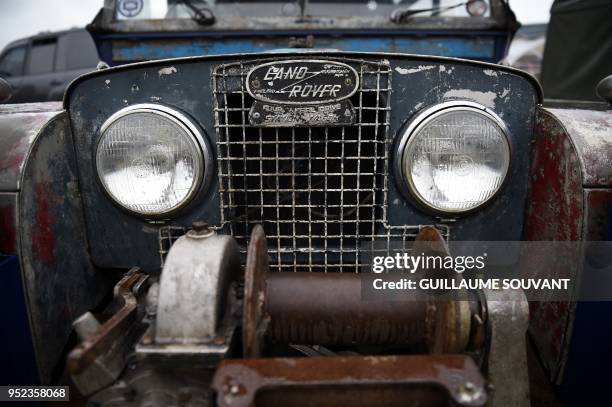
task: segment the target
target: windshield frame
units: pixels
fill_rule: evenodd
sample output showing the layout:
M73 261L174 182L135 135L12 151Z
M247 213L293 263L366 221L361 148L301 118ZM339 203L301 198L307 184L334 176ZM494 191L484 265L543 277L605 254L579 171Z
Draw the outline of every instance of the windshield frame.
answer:
M508 5L508 0L490 0L491 17L456 17L421 15L401 23L393 22L389 15L378 14L363 16L341 16L337 17L311 16L298 17L292 16L253 17L217 14L215 23L208 25L199 24L196 20L183 18L171 19L134 19L120 20L116 18L116 8L119 0L105 0L103 7L88 28L91 32L158 32L243 31L247 32L262 31L270 32L281 31L344 31L383 30L387 31L400 30L459 30L482 31L497 30L514 31L518 28L515 17ZM402 8L401 3L397 7Z

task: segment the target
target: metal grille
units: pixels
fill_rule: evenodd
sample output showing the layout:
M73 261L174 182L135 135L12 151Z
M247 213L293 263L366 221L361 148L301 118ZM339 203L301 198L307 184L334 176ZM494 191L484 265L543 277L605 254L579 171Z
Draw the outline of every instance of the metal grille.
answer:
M341 60L355 67L360 76L359 91L350 99L356 111L356 124L347 127L268 128L254 127L249 124L248 115L253 100L245 89L246 75L253 66L266 61L250 64L236 63L217 66L214 72L215 107L221 223L218 227L222 232L233 235L244 250L254 224L262 224L268 240L271 269L281 271L323 271L358 272L366 262L364 253L388 249L392 241L412 241L420 229L420 225L390 226L387 222L387 198L389 166L389 129L391 74L388 64L381 62L351 61Z
M170 248L177 239L186 233L186 228L178 226L163 226L158 229L158 238L160 261L162 269L166 261L165 260Z

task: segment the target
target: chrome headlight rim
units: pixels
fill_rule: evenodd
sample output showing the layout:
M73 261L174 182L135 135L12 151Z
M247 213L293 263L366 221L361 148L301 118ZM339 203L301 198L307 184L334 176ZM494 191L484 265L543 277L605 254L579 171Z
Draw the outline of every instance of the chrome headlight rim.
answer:
M443 215L457 217L470 214L492 203L499 195L508 181L512 166L513 149L511 140L512 136L505 122L494 111L479 103L467 100L454 100L436 104L426 108L417 113L415 117L409 121L402 132L395 149L393 170L400 192L408 199L416 201L418 206L436 215ZM409 175L403 170L404 160L410 145L415 140L413 136L426 125L443 114L454 111L468 111L480 114L488 118L497 126L504 137L508 150L508 163L503 174L503 180L493 194L481 203L468 209L456 210L436 207L426 200L418 191Z
M93 155L95 168L98 180L104 192L112 202L124 211L145 219L162 219L172 217L186 208L200 192L209 187L213 176L213 161L210 144L203 130L189 117L175 108L160 104L150 103L143 103L128 106L119 110L106 119L100 128ZM197 148L199 164L202 170L195 173L196 177L189 191L183 200L175 205L165 210L154 213L145 213L133 210L120 202L107 187L101 175L100 163L98 159L98 153L105 131L115 122L129 115L140 113L147 113L161 116L169 120L178 126L188 135Z

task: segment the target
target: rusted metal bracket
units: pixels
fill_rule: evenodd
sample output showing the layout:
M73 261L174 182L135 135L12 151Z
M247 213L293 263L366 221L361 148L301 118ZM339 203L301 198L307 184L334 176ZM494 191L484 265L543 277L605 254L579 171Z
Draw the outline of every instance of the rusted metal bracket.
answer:
M260 357L264 343L263 339L269 320L264 311L265 291L266 275L269 271L267 243L262 225L255 225L252 232L251 237L247 251L247 259L245 269L245 285L244 300L243 323L243 355L246 357Z
M117 283L114 289L114 302L110 307L117 310L106 322L98 326L97 320L89 313L85 314L75 322L75 328L82 336L82 342L68 354L67 367L79 389L84 394L89 394L104 386L111 384L119 375L124 366L127 355L126 348L131 337L130 333L138 320L139 312L138 298L145 292L148 285L148 277L137 268L133 268Z
M417 405L440 406L456 405L461 406L483 406L487 401L485 382L476 365L470 357L458 355L445 356L394 356L372 357L326 357L226 360L221 363L214 377L212 386L217 395L218 407L277 406L281 405L302 406L396 406Z

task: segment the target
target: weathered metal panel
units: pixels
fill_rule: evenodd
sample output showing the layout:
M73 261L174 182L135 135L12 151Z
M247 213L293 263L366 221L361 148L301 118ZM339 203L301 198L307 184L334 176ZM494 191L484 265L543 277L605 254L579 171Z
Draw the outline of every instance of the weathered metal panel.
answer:
M84 312L96 306L112 285L112 273L99 273L89 261L88 245L76 175L76 160L66 113L58 113L50 120L30 147L28 158L24 165L21 189L19 199L19 223L18 232L22 277L24 283L41 382L48 383L55 367L59 361L71 330L72 321Z
M573 241L580 240L581 236L583 197L583 176L579 154L564 126L552 112L541 107L538 112L532 163L529 184L529 206L527 210L527 221L525 229L525 240L550 240Z
M183 111L203 127L212 146L212 155L218 157L211 73L216 65L242 61L248 62L303 58L331 58L340 62L355 59L389 62L393 74L390 101L389 149L411 118L424 107L446 101L461 99L477 102L493 110L503 118L511 134L513 159L507 182L494 201L477 212L460 218L451 225L452 239L520 240L523 230L523 214L526 203L528 172L536 104L541 100L537 83L523 73L501 66L454 59L391 54L343 53L297 52L276 54L238 56L224 57L204 57L145 63L100 71L80 78L69 89L66 100L74 132L84 204L94 263L102 267L127 267L138 265L148 271L159 271L157 235L160 225L128 214L108 199L101 186L94 168L92 156L102 123L117 110L138 103L161 103ZM438 224L441 220L401 194L391 173L388 194L388 217L390 225ZM166 222L167 226L189 227L194 220L204 220L217 227L220 221L218 177L214 177L209 190L196 197L184 211ZM389 174L394 162L389 158Z
M532 164L530 173L528 205L526 215L524 239L536 241L577 241L582 238L583 200L582 174L578 153L562 124L550 111L540 108L538 112ZM554 381L562 374L564 359L569 341L570 328L576 303L552 301L530 303L530 333L544 365ZM555 267L552 261L543 262L547 266L541 267L537 264L522 264L522 269L525 274L561 278L571 278L573 282L579 277L581 252L577 250L567 253L556 261L565 267Z
M585 205L586 212L584 226L584 241L612 241L612 189L589 189L585 189Z
M612 302L581 301L577 303L571 327L571 342L568 346L562 381L561 393L568 405L597 405L609 395L609 368L612 363L612 324L607 322L612 314ZM583 234L585 242L612 241L612 189L606 188L584 190L585 212ZM581 276L581 285L585 287L593 284L597 279L598 272L605 269L612 260L612 254L606 248L610 246L589 243L584 251L584 270Z
M577 151L583 173L583 185L591 187L601 187L612 186L612 110L603 111L571 109L550 109L569 136Z
M44 103L5 105L0 105L0 191L19 191L21 180L21 173L31 145L43 126L61 110L61 103L55 102Z
M0 193L0 254L17 254L17 227L18 223L17 210L17 193Z

